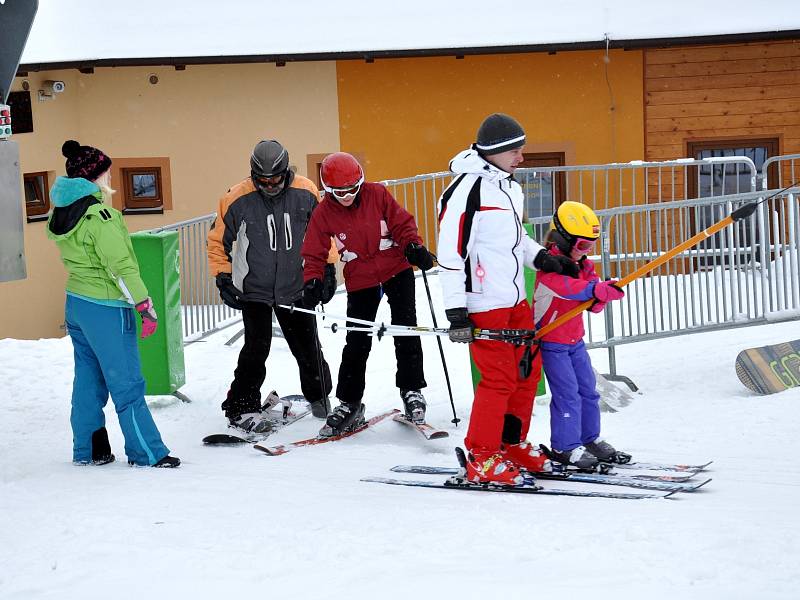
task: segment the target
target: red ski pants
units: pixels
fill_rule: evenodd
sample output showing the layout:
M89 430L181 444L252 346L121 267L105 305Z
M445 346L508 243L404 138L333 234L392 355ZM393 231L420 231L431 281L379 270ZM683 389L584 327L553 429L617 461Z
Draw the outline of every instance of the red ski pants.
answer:
M521 441L525 440L529 429L535 395L541 375L541 357L538 351L533 362L530 376L524 379L519 374L519 363L525 350L525 346L517 346L499 341L477 340L470 345L471 356L481 375L481 379L476 389L465 445L470 450L500 450L505 417L509 413L521 421ZM534 329L531 308L526 300L512 308L505 308L470 314L470 319L477 328L495 328Z

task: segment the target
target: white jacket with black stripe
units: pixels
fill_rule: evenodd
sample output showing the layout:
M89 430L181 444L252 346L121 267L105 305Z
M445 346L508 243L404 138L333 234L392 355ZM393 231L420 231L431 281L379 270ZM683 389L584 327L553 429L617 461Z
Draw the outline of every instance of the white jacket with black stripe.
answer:
M439 199L439 237L436 257L441 268L440 277L446 309L464 307L471 313L514 307L525 298L524 266L533 268L533 261L543 247L528 236L522 225L523 194L521 186L510 175L483 159L476 150L470 149L460 153L450 161L450 170L458 175Z

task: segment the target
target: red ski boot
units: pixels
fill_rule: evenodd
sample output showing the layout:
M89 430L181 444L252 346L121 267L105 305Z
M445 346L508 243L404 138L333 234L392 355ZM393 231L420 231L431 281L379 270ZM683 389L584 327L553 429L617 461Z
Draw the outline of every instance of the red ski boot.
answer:
M504 458L498 451L484 450L475 450L467 453L466 460L466 479L473 483L490 483L500 485L520 485L526 482L515 465Z
M533 473L552 472L552 465L548 457L532 444L528 441L517 444L507 444L503 446L502 454L505 459L513 463L520 469Z

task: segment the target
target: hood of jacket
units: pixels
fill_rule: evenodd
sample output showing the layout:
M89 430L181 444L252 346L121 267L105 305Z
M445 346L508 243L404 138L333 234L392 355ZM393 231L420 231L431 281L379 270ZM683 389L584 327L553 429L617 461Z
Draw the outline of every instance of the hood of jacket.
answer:
M58 177L50 191L50 197L55 207L48 223L48 229L53 237L69 235L81 220L90 206L101 202L102 193L97 185L83 178Z
M483 158L473 147L458 154L450 161L449 167L451 172L458 174L476 174L486 178L495 183L504 179L508 179L512 178L512 174L505 172Z

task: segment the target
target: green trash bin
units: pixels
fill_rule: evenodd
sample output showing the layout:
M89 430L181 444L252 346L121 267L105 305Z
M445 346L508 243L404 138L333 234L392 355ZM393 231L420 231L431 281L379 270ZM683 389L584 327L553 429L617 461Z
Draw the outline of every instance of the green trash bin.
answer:
M139 348L143 375L146 382L146 395L164 395L175 394L185 382L180 291L179 252L178 233L174 231L154 232L138 232L131 235L132 244L139 264L140 272L154 305L159 320L156 332L144 340L139 337Z
M525 279L527 297L532 306L533 293L536 279L536 271L526 267L524 275ZM481 377L479 372L474 362L470 356L471 369L473 385L473 391L477 386ZM539 396L546 394L546 387L544 373L542 372L536 395ZM531 224L523 224L529 235L533 235Z

